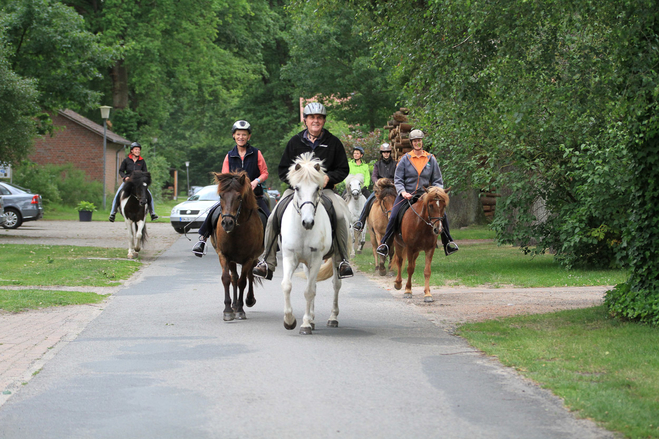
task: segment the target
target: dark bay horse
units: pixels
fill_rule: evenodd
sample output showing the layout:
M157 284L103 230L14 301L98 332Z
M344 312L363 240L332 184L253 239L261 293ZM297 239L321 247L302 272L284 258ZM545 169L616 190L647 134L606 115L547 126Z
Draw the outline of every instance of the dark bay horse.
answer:
M245 171L237 173L214 173L218 188L221 216L218 220L214 232L211 236L211 242L218 254L220 263L222 267L222 280L225 292L223 319L229 321L236 319L243 321L246 317L243 307L244 303L251 308L256 302L253 285L254 281L252 270L264 248L263 243L264 228L263 223L258 213L258 206L249 178ZM244 302L243 294L248 281L250 289ZM237 271L237 263L242 266L240 278ZM230 293L230 283L233 287L233 302Z
M424 291L424 302L430 302L434 301L430 292L429 282L431 271L431 264L438 238L442 230L442 219L445 213L445 209L449 202L449 197L443 189L436 187L430 187L405 213L401 225L401 235L397 235L394 240L395 250L393 261L397 269L397 276L394 282L395 289L401 289L402 283L401 273L403 258L407 258L408 262L407 271L408 277L405 289L404 297L412 298L412 276L415 270L416 260L421 250L425 252L425 263L424 276L425 280Z
M395 201L397 194L396 188L391 180L387 178L379 178L374 186L374 190L376 197L370 210L367 222L371 231L370 236L376 269L382 277L386 275L385 262L386 258L377 254L376 249L382 238L385 233L393 205ZM391 268L391 259L394 250L393 245L390 249L390 259L389 268Z
M145 219L147 212L149 201L148 187L151 183L151 177L149 172L143 172L135 169L125 182L119 196L119 206L120 212L124 218L129 237L129 243L128 258L136 258L147 238L146 223Z

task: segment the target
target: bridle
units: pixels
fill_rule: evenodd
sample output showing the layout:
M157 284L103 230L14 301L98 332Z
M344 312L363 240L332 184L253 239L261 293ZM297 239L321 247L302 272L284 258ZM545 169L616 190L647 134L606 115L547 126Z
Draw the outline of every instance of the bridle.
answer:
M410 208L416 215L420 220L433 229L433 232L438 235L442 230L441 221L442 217L431 217L428 212L428 220L427 220L420 216L418 212L417 213L409 199L407 201ZM426 207L428 203L430 202L426 202Z
M242 206L243 198L241 194L240 198L240 202L237 210L235 215L230 214L221 213L221 219L223 220L227 218L228 218L232 219L235 223L236 226L240 225L238 221L240 214ZM251 210L250 212L250 217L251 215Z
M317 207L320 201L320 197L319 196L316 202L310 201L305 201L300 205L299 206L297 198L296 196L296 201L294 205L297 212L301 215L301 208L305 206L303 205L310 204L313 206L314 210L313 214L314 216L316 215ZM292 187L296 194L297 194L298 189L297 187Z

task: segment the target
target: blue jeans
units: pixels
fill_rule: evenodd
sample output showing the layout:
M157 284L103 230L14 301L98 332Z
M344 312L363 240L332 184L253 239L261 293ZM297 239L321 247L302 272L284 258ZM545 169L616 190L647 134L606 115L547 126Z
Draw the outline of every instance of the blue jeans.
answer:
M124 186L125 182L122 182L115 195L112 203L111 210L110 214L116 214L117 212L118 204L118 200L119 194ZM155 209L154 200L152 195L150 191L147 189L148 195L149 193L150 202L149 204L150 214L153 215L155 214Z

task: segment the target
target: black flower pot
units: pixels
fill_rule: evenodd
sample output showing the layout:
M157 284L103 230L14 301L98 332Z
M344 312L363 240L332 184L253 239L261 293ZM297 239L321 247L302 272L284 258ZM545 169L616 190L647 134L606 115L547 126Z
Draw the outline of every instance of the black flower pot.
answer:
M79 211L79 221L89 222L92 221L92 211Z

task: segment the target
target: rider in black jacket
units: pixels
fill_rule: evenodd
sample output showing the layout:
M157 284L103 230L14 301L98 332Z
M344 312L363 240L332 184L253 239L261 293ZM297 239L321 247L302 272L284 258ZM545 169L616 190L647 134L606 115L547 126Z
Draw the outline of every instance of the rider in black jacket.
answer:
M137 142L132 142L129 156L124 159L121 164L118 171L119 175L122 179L122 183L118 189L113 200L109 220L110 222L114 222L118 206L118 197L120 192L124 185L124 183L134 170L138 170L144 172L148 172L146 163L140 155L141 151L141 145ZM151 220L154 220L158 219L158 215L156 215L154 202L152 194L147 189L149 197L149 207Z
M392 149L389 143L383 143L380 147L381 159L376 162L372 174L372 179L373 185L380 178L387 178L393 181L396 167L396 161L391 157L392 153ZM375 199L375 192L372 192L366 202L358 220L353 226L356 230L360 231L362 230L370 212L370 210Z
M311 152L323 161L323 166L326 170L325 184L323 192L333 203L344 201L331 189L346 178L349 173L349 167L345 149L341 141L324 128L326 117L326 109L322 104L313 102L307 105L303 110L304 121L307 128L291 138L286 147L278 167L278 173L280 180L289 183L287 177L289 168L297 157L306 152ZM289 188L285 192L270 216L267 225L264 238L265 250L252 274L270 280L276 267L276 242L280 231L276 230L276 220L279 206L286 205L286 197L293 197L293 190ZM346 224L347 218L340 214L335 208L337 227L334 244L343 259L338 268L340 278L353 277L353 272L347 260L348 256L347 252L348 240Z

